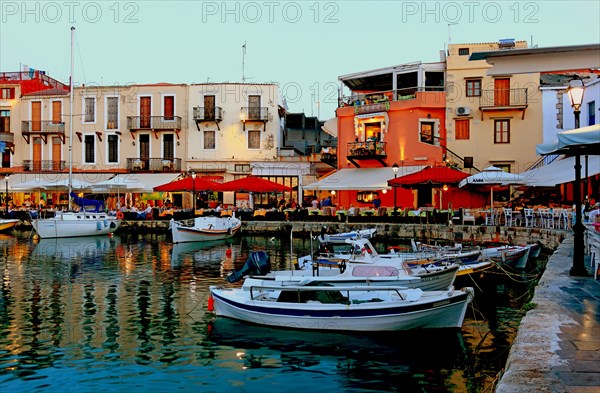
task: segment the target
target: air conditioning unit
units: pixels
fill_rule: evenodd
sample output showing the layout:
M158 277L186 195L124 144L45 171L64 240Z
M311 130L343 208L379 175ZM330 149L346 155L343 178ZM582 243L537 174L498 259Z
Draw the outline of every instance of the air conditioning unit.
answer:
M469 115L471 114L471 110L470 107L465 107L461 106L456 108L456 114L460 116L461 115Z

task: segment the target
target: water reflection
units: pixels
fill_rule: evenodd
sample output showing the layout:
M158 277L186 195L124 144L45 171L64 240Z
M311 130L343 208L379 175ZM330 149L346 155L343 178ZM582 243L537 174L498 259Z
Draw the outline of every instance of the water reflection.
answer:
M374 335L360 334L300 332L261 327L213 317L206 309L209 285L240 285L227 283L223 277L232 270L241 268L252 250L268 250L274 268L286 268L291 259L310 251L310 241L298 239L293 242L270 238L238 238L217 242L173 245L162 237L144 236L133 238L107 237L45 240L35 243L28 238L0 237L0 383L5 391L51 391L64 389L65 381L83 391L102 389L126 391L148 386L157 391L184 390L204 391L257 390L268 393L286 389L372 391L457 390L480 391L487 387L504 364L509 346L514 336L527 285L502 278L492 280L475 299L476 310L469 310L462 332L412 332Z

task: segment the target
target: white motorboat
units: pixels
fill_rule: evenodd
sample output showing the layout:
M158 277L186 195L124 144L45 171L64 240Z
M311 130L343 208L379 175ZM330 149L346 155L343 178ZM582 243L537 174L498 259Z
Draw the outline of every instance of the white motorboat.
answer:
M486 248L481 250L483 256L497 263L506 265L515 269L524 269L526 266L531 248L527 246L513 246L508 245L496 247Z
M15 227L20 221L19 219L6 219L2 218L1 220L0 218L0 232L7 231Z
M242 224L241 220L234 216L228 217L204 216L206 217L196 217L192 222L186 221L175 221L171 218L170 225L173 241L173 243L218 240L226 239L234 236L236 232L240 230Z
M105 213L77 212L57 212L55 216L51 218L37 219L32 220L32 225L40 238L59 238L106 235L110 233L114 233L121 225L121 220L118 219Z
M327 234L324 229L317 237L318 241L322 243L344 243L348 240L356 239L361 238L371 238L376 233L376 228L369 228L365 229L359 230L333 234Z
M54 217L50 218L40 218L32 220L32 225L40 238L54 238L75 237L104 235L115 232L121 224L121 220L103 213L79 212L71 212L71 194L73 183L73 167L72 146L69 147L69 174L67 182L69 199L68 204L68 212L56 212ZM69 100L70 104L69 117L69 137L68 142L72 145L73 137L73 65L74 67L73 52L74 34L75 28L71 27L71 71Z
M445 290L452 286L459 269L459 264L450 262L437 266L426 265L411 267L407 262L399 258L380 258L368 240L361 239L366 247L370 247L371 252L368 257L357 259L352 254L349 258L317 257L313 260L310 256L300 258L294 270L288 270L270 271L270 264L266 253L252 253L242 270L231 274L226 278L231 282L237 281L247 275L246 281L261 285L282 286L304 284L310 281L325 282L338 286L358 285L381 286L398 286L408 288L419 288L423 290Z
M474 295L473 288L465 288L461 290L425 291L418 289L403 289L396 287L378 287L375 291L372 287L358 286L338 287L318 285L305 285L290 286L283 289L276 286L256 286L244 283L241 288L224 288L217 286L210 286L211 296L208 309L213 309L217 316L227 317L257 324L298 329L353 331L394 331L418 329L461 328L467 308Z

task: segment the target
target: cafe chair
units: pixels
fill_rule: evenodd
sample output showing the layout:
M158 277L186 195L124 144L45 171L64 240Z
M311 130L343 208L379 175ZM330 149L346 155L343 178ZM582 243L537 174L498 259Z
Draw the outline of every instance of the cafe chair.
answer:
M524 208L523 211L523 215L525 222L525 227L534 227L535 222L534 209L530 208Z
M508 208L502 208L505 220L505 226L514 226L515 222L515 218L514 220L512 209Z
M472 222L473 225L475 225L475 217L471 209L465 209L463 210L462 219L462 223L464 226L466 222Z

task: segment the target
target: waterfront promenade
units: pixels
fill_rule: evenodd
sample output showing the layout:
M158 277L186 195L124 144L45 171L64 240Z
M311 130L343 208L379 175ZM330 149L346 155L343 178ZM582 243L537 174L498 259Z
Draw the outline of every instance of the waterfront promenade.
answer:
M568 236L548 260L548 264L531 301L537 306L529 311L521 321L516 339L513 343L504 374L497 385L496 393L542 392L595 393L600 392L600 281L590 277L573 277L568 274L572 264L573 236Z

